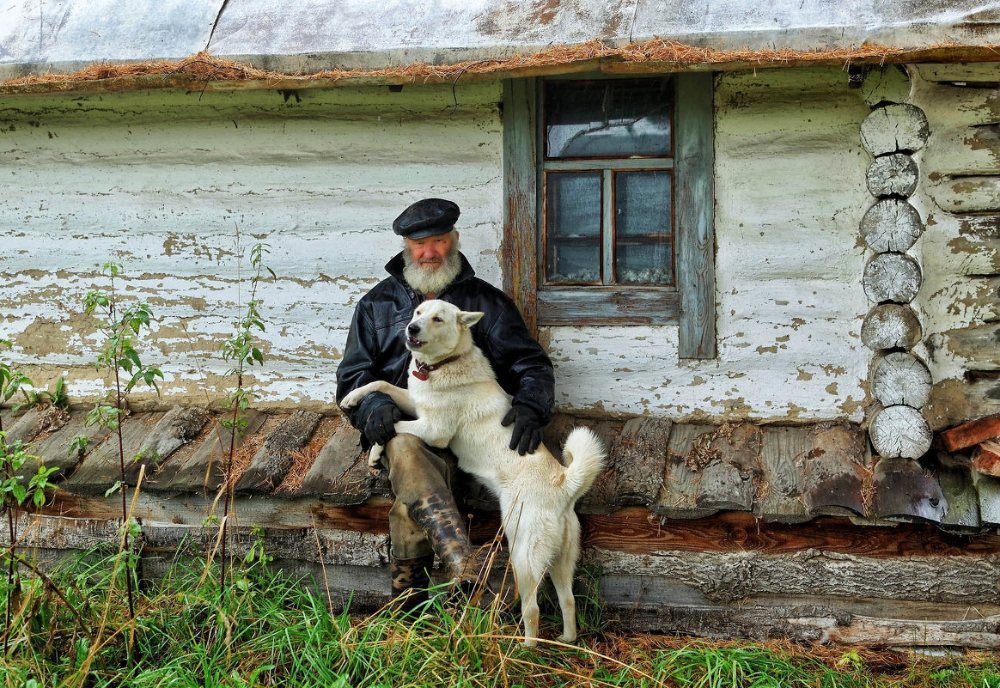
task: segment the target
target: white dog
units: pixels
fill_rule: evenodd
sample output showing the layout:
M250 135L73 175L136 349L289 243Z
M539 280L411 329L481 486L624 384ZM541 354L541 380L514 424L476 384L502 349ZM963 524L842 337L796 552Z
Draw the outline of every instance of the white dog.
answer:
M572 579L580 551L580 524L573 507L599 474L606 454L602 443L591 430L581 427L570 432L563 451L565 467L542 445L533 453L522 456L509 448L513 428L500 425L511 406L511 398L498 384L490 364L473 340L470 329L484 314L480 312L464 312L452 304L431 299L418 306L408 328L407 346L412 353L408 391L381 381L367 384L344 397L343 408L355 407L368 393L379 391L388 394L402 411L416 420L396 422L396 432L414 434L433 447L452 449L461 469L475 476L498 497L523 617L526 645L535 645L538 633L537 587L547 571L557 592L563 619L562 642L573 642L577 635ZM377 463L382 447L373 447L370 461Z

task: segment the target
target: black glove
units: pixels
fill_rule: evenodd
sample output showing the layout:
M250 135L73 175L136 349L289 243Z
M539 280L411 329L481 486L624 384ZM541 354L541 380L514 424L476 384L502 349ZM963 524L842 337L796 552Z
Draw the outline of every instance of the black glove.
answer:
M393 423L402 419L402 412L394 403L388 403L378 407L369 415L364 427L365 436L371 444L384 445L397 434Z
M521 404L514 404L501 422L502 426L514 425L509 449L516 449L520 455L535 452L542 440L542 425L540 415L531 407Z

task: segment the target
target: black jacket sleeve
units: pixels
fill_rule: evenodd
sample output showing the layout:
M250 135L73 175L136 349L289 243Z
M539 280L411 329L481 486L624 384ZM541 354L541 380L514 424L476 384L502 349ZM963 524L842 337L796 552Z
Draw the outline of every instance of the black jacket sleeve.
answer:
M343 358L337 370L337 389L336 396L338 403L350 392L364 385L382 378L376 374L377 368L375 361L378 356L376 330L369 303L364 300L356 308L352 321ZM352 425L362 431L365 422L375 409L386 404L393 403L389 396L379 392L375 392L366 396L359 405L345 412Z
M525 404L538 412L544 425L554 416L554 375L552 363L540 344L532 338L522 317L513 302L508 301L496 309L496 318L484 328L481 346L485 350L503 387L512 395L514 404Z

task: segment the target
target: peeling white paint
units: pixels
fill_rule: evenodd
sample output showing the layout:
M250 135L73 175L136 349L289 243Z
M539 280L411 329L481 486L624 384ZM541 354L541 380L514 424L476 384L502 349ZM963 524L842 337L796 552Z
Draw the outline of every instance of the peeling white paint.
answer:
M165 371L165 399L220 399L226 383L216 344L231 334L237 310L234 228L237 223L248 242L267 240L273 250L267 261L280 277L260 286L267 331L260 337L269 361L255 372L264 405L310 404L332 409L335 373L355 303L384 274L382 266L400 244L388 228L402 207L422 196L445 196L460 203L463 250L483 277L498 284L503 205L499 83L457 87L458 109L450 87L407 87L400 93L371 89L303 92L299 103L271 93L185 95L178 93L0 100L0 173L11 191L0 200L0 265L5 286L0 335L15 340L14 362L35 366L50 376L67 369L76 400L101 391L91 365L96 354L92 320L81 315L83 294L103 283L96 267L110 258L125 263L124 293L150 301L159 317L142 353ZM719 357L711 361L678 361L677 327L552 328L542 333L557 368L557 403L566 410L656 414L675 418L792 420L861 419L868 358L857 333L868 306L860 281L866 257L858 242L858 223L869 202L864 180L868 161L858 130L869 109L838 68L735 74L721 78L716 98L716 296Z

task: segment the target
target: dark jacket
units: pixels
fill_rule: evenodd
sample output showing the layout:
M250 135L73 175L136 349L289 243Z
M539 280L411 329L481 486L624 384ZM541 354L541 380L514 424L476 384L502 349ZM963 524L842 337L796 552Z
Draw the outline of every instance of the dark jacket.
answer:
M516 403L525 404L538 411L544 423L548 423L554 412L554 376L551 361L529 332L513 301L500 290L477 277L464 255L460 255L462 265L459 276L436 297L467 311L481 311L486 314L472 329L473 339L489 360L500 384ZM390 275L361 299L354 314L343 359L337 371L337 402L351 391L379 378L400 387L407 387L410 352L405 346L404 330L417 306L424 301L423 296L412 289L403 278L404 261L401 253L387 263L385 268ZM355 428L362 429L372 411L391 401L387 395L373 392L347 414Z

